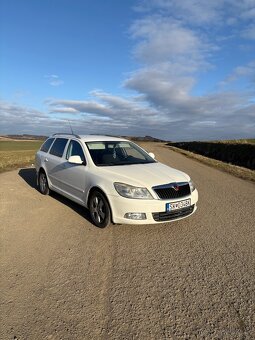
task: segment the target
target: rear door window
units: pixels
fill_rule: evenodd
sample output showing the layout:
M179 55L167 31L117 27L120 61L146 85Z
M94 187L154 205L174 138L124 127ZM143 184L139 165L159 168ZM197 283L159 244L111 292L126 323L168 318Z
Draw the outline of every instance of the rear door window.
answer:
M50 138L46 140L43 144L40 149L40 151L47 152L48 152L48 151L54 140L54 138Z
M57 138L53 144L50 150L50 154L54 155L58 157L62 157L63 153L65 149L65 147L67 143L68 139L64 138Z

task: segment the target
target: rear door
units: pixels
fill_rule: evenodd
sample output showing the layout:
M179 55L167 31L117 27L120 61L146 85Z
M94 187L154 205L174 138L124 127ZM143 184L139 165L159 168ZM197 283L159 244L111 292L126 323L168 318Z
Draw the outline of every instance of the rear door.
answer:
M45 159L47 159L48 151L50 148L52 144L55 139L56 138L48 138L43 144L40 149L36 154L35 161L37 174L41 166L46 167L45 164Z
M48 177L52 185L57 188L61 190L63 186L61 177L64 166L65 160L63 159L64 151L65 151L68 140L67 138L56 138L48 153L45 158L45 165L47 172Z

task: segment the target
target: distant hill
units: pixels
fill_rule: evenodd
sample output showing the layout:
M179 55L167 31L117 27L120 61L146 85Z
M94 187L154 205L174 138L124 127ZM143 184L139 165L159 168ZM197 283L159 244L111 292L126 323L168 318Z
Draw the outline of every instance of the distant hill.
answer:
M16 134L10 134L8 135L0 136L0 139L6 138L4 139L19 140L44 140L49 137L48 136L38 135L24 134L20 135ZM160 139L150 136L143 136L145 137L137 136L117 136L115 137L125 138L134 141L138 141L157 142L167 142L164 140Z
M48 137L47 136L37 135L24 134L20 135L11 134L9 135L0 136L0 139L6 138L4 139L19 140L44 140Z
M148 136L141 137L139 136L121 136L128 139L129 139L133 141L140 141L155 142L166 142L165 140L159 139L154 137Z

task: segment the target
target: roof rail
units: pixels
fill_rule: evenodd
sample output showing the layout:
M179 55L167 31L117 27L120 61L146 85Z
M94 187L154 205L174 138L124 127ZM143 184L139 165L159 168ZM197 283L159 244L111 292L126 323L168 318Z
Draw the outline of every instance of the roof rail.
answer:
M51 136L62 135L68 135L73 136L79 139L81 139L81 137L79 135L70 133L56 133Z

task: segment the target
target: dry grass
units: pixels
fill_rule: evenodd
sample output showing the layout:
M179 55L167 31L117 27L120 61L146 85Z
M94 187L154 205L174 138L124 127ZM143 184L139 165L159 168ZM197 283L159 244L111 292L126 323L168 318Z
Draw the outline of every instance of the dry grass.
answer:
M35 151L33 150L20 150L18 151L0 151L0 173L6 171L14 169L21 167L30 166L34 163L35 155Z
M232 144L255 144L255 139L237 139L233 140L222 140L212 141L216 143Z
M171 146L164 146L171 149L188 157L199 161L200 162L231 174L237 177L255 182L255 171L241 167L230 164L210 158L188 151Z
M32 150L37 151L40 147L42 145L43 141L39 141L29 140L31 141L26 140L14 141L0 140L0 151L9 151L28 150Z
M21 167L31 166L34 162L36 152L39 148L43 141L4 141L0 141L0 173L6 171L14 169Z

